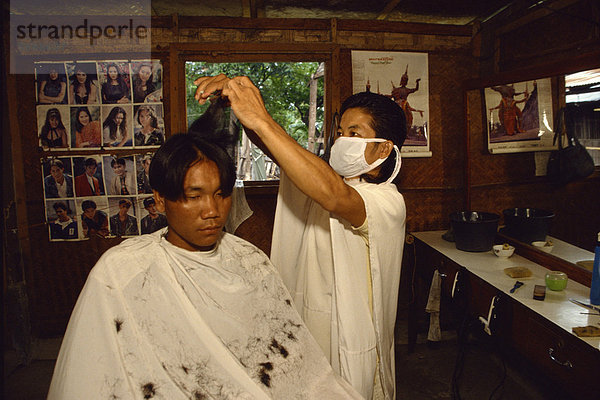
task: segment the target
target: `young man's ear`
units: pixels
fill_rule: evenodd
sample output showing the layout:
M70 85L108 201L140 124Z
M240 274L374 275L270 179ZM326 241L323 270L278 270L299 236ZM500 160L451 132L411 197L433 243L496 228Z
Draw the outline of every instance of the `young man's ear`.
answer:
M155 205L158 212L164 213L165 211L165 204L164 197L159 193L155 190L153 190L153 196L155 200Z

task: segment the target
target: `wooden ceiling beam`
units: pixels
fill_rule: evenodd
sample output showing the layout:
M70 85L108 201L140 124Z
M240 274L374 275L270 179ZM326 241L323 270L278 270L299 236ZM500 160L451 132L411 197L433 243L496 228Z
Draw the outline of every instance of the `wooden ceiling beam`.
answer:
M390 0L386 5L382 11L376 18L378 20L385 20L394 9L402 0Z

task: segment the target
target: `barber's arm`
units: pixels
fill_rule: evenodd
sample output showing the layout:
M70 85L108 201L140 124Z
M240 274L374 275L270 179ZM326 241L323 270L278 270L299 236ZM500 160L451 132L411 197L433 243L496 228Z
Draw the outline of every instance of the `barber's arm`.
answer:
M360 226L364 221L366 217L365 205L358 192L344 182L342 178L323 160L300 146L271 116L266 109L260 92L248 77L241 77L229 78L222 74L214 77L201 77L194 82L198 87L196 93L196 98L201 104L205 103L210 95L218 91L222 91L222 96L227 97L236 116L247 130L253 131L259 141L253 140L260 147L264 147L277 163L300 190L317 202L325 209L349 221L354 226Z

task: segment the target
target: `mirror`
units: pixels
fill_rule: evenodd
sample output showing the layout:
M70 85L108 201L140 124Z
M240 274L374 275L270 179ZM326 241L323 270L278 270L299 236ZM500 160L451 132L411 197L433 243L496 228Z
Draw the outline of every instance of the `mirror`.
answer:
M589 286L591 281L591 271L587 269L585 261L593 260L593 252L600 223L600 160L600 70L596 69L593 75L597 81L574 81L571 76L562 74L551 76L552 109L555 113L568 99L578 101L586 111L585 119L577 122L577 133L582 143L589 148L597 166L594 175L559 188L551 185L545 176L545 168L550 151L530 151L491 154L488 150L488 117L490 105L485 102L485 88L541 78L531 71L523 75L516 74L506 75L494 80L481 80L467 83L465 95L467 134L467 167L466 177L467 205L470 210L492 212L502 215L503 210L516 207L533 208L552 211L555 215L548 232L548 239L556 244L550 253L502 233L499 238L515 246L519 254L549 268L566 272L569 277ZM513 137L518 141L518 133ZM503 217L500 226L505 224ZM524 102L518 105L524 107Z

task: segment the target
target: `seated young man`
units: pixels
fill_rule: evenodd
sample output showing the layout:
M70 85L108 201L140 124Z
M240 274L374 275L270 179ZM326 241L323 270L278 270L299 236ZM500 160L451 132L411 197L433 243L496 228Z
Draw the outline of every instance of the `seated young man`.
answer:
M266 255L250 243L222 231L230 209L235 176L234 163L222 148L191 134L179 134L171 137L155 154L150 169L150 178L158 210L166 213L168 226L154 233L129 239L107 251L92 270L72 314L57 362L48 399L118 398L203 399L344 399L360 397L349 385L334 374L328 362L292 304L290 295Z

